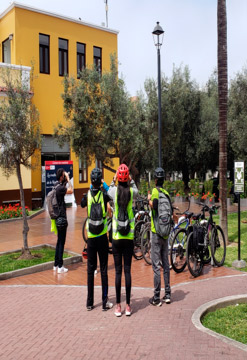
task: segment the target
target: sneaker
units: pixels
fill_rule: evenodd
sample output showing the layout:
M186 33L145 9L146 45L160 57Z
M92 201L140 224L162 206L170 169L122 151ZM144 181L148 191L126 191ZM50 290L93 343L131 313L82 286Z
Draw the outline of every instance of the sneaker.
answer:
M58 267L59 266L53 266L53 271L57 271Z
M86 307L88 312L89 311L90 311L94 309L94 308L93 304L92 306L88 306Z
M160 299L155 300L153 296L152 298L149 299L149 302L151 305L159 307L162 306L162 301L161 303Z
M121 317L122 315L121 310L121 306L122 305L118 304L115 309L115 312L114 313L116 317Z
M59 266L57 272L60 273L64 273L68 272L68 269L63 266L60 268Z
M131 316L132 312L130 305L126 305L125 315L127 316Z
M103 305L102 311L106 311L112 308L113 307L113 303L112 303L108 300L104 306Z
M162 302L166 302L164 303L169 304L171 303L171 295L169 294L167 294L162 298Z

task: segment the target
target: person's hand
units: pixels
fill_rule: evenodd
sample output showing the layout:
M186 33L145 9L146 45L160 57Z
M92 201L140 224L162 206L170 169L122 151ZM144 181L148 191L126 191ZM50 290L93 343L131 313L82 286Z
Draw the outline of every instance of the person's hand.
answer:
M101 179L101 183L103 184L104 183L104 179Z
M113 181L116 182L117 178L118 171L117 170L113 178Z
M149 192L148 197L149 202L151 199L151 194Z
M68 182L70 180L69 175L66 171L64 174Z
M129 175L129 181L133 180L132 179L131 175Z

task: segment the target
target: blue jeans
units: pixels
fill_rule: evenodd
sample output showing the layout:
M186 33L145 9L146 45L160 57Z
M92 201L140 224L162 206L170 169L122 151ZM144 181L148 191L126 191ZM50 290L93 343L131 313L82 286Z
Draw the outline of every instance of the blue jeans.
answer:
M170 283L170 270L168 256L168 239L164 239L157 234L152 232L151 235L151 252L152 266L154 274L154 300L160 299L161 282L161 278L160 269L162 264L163 269L163 273L165 288L165 294L169 295L171 294Z

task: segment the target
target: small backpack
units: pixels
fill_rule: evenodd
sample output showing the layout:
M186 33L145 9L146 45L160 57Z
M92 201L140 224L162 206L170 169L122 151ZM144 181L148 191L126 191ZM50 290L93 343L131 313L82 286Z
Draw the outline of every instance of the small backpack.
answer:
M100 199L103 194L100 190L100 195L98 196L98 200L95 200L95 198L91 190L91 194L93 198L93 203L92 201L90 213L88 219L88 224L89 232L95 235L99 235L103 230L104 228L104 224L102 207Z
M169 236L171 228L171 226L173 222L172 218L173 212L170 197L164 193L159 189L158 188L159 193L158 204L158 214L154 222L156 231L161 237L165 237Z
M130 230L130 224L127 209L125 210L122 209L124 208L119 207L117 223L118 224L117 229L118 232L123 236L125 236L129 234Z
M60 211L58 203L56 194L56 190L59 185L58 183L57 185L53 187L53 188L47 195L46 199L48 211L51 219L57 219L59 216Z
M204 242L205 230L202 226L198 225L195 224L193 227L193 248L195 248L197 250L203 250L204 246Z

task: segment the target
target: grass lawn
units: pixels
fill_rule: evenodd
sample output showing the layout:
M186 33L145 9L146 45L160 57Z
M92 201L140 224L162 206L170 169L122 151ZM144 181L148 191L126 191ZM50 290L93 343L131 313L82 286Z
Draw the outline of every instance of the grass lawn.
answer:
M8 254L0 255L0 273L4 273L6 272L24 268L32 266L51 261L53 261L55 256L55 249L50 248L46 247L41 249L35 250L31 250L32 255L36 256L35 257L34 259L30 260L18 260L18 258L21 254L21 252ZM64 258L71 257L71 255L65 252L64 253Z
M202 324L206 327L218 333L226 336L247 345L247 304L238 304L230 306L224 308L218 309L216 311L208 313L202 320Z
M233 261L238 259L238 213L232 213L228 214L228 229L229 245L227 246L226 255L226 259L224 265L228 267L232 267L232 263ZM241 256L241 260L245 260L247 264L247 211L242 211L241 214ZM214 216L216 223L219 223L219 216ZM240 269L239 270L247 272L247 267ZM246 221L246 223L243 223L242 221Z

